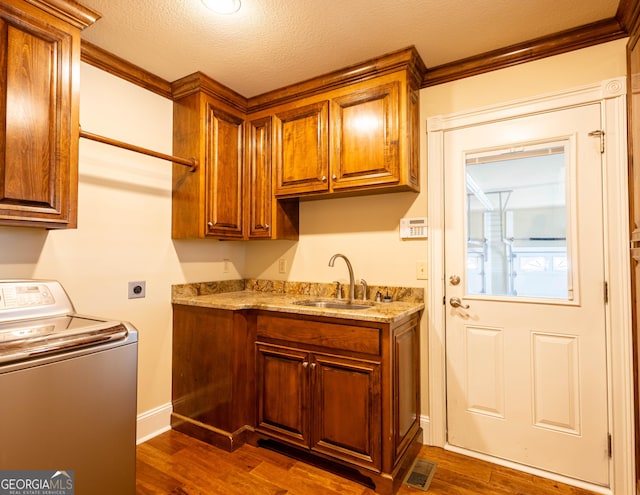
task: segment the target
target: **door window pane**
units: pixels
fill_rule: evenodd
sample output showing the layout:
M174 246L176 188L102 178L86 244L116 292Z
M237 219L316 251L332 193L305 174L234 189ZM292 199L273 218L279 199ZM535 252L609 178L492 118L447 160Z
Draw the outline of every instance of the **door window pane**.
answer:
M467 155L465 168L467 229L467 258L466 289L468 294L481 294L501 296L569 299L570 290L567 243L567 221L568 217L566 177L567 171L565 145L558 142L519 149Z

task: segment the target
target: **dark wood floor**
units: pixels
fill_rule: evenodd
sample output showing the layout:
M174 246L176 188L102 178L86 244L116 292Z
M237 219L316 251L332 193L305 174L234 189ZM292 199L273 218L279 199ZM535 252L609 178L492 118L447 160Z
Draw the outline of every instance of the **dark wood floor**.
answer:
M137 495L157 494L188 495L376 495L373 491L359 484L275 452L245 444L231 454L172 430L137 446ZM434 495L550 495L554 494L571 495L593 495L587 491L449 452L440 448L424 446L421 450L420 456L438 464L433 480L427 493ZM403 485L396 495L404 495L426 493L420 490Z

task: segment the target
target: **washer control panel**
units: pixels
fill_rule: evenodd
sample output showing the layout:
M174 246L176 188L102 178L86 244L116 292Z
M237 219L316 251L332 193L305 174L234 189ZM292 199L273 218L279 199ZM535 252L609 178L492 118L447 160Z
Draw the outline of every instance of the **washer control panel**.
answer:
M0 310L34 306L50 305L55 302L51 292L46 285L34 283L26 285L20 284L14 285L6 284L4 287L0 286Z
M0 322L4 321L57 316L72 313L73 307L69 298L59 282L47 280L0 280Z

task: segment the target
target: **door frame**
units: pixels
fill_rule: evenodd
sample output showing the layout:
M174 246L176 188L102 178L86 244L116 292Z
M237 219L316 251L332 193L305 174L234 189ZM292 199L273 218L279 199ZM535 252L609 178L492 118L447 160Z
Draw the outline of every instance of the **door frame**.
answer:
M612 458L610 464L610 487L605 489L537 470L519 467L528 471L603 493L622 495L635 495L634 428L634 407L629 244L628 175L626 131L626 77L620 77L589 85L452 114L427 118L428 175L429 179L428 200L430 239L428 246L429 274L428 278L429 392L429 416L426 421L428 443L453 450L446 442L446 371L445 336L444 210L444 132L463 127L600 102L606 143L603 159L603 179L605 267L609 298L605 308L606 322L609 409L609 430L612 436ZM504 465L514 465L504 460Z

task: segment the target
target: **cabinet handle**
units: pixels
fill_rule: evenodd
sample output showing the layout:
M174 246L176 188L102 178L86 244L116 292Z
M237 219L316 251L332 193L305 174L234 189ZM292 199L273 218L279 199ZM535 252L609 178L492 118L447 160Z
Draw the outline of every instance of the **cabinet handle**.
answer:
M322 183L323 182L326 182L327 181L327 177L323 175L321 178Z
M307 361L304 361L302 364L303 368L307 368L309 364Z
M316 363L311 363L311 368L312 370L315 369L316 365Z
M337 180L337 175L335 174L332 175L332 180L335 180L333 181Z
M270 229L270 225L269 224L265 224L264 228L266 229L264 230L268 230Z
M209 228L213 228L214 225L213 224L210 220L207 224L207 225Z

